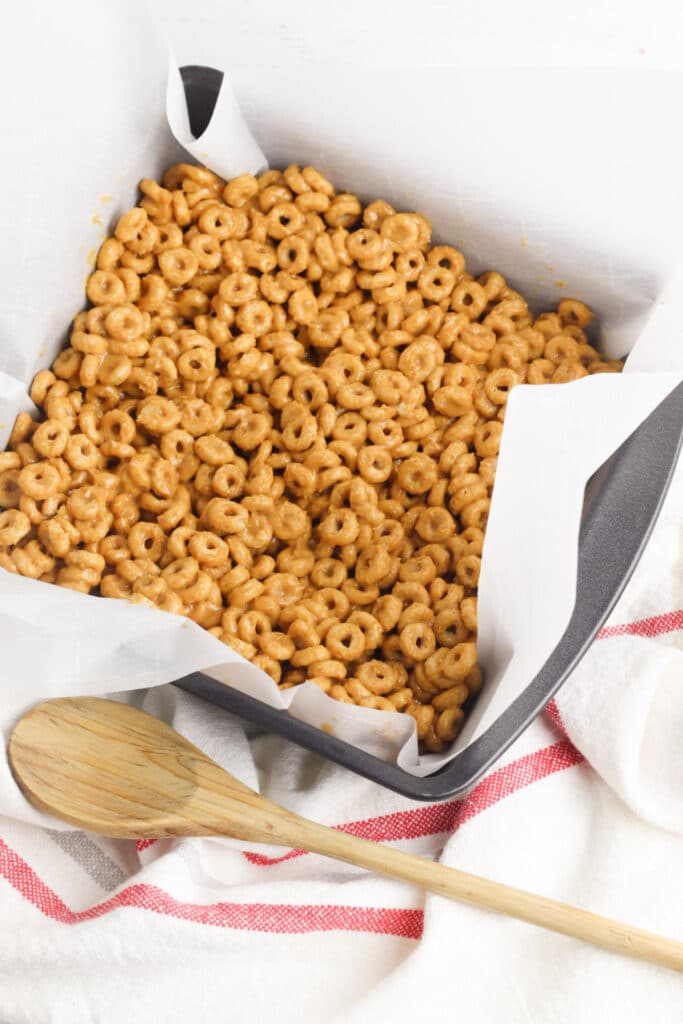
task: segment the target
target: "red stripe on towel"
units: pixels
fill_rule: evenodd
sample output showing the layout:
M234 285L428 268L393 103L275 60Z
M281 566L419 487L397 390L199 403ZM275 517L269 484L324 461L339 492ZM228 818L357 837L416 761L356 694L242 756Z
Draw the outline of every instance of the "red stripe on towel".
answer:
M603 628L598 634L597 639L604 639L627 635L633 635L653 638L664 633L683 629L683 609L679 609L667 613L640 620L632 623L609 625Z
M389 814L334 826L337 830L377 842L390 842L452 832L471 819L522 788L583 761L583 757L567 739L524 756L509 764L490 773L464 798L410 809ZM303 850L294 850L274 859L263 854L245 853L245 857L252 863L260 865L273 865L304 854Z
M262 932L294 934L340 930L376 933L416 939L421 936L423 925L423 912L418 909L328 905L249 903L224 902L206 905L186 902L176 899L157 886L139 883L127 887L114 896L83 911L73 911L36 873L24 860L0 839L0 872L19 893L45 916L60 923L72 925L97 919L113 911L128 908L143 910L201 925Z

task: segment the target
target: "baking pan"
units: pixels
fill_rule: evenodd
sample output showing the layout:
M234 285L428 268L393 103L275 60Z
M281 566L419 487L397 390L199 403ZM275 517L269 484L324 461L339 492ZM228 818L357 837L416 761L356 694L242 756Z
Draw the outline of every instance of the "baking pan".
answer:
M386 787L413 799L432 801L454 796L471 786L493 764L545 706L580 661L613 608L631 576L653 528L672 477L683 439L683 384L679 385L620 447L592 478L586 489L579 542L576 600L567 629L541 670L516 699L480 737L434 774L421 778L365 752L345 742L198 672L175 681L176 685L226 709L268 731L282 735L293 742ZM200 135L210 119L223 75L209 68L189 67L181 68L193 134Z

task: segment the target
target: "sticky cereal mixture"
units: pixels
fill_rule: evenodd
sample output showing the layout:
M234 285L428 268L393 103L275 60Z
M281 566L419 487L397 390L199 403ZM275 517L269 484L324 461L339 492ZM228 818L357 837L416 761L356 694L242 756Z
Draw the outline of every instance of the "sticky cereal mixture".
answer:
M431 225L419 214L398 212L381 199L364 207L355 195L340 193L312 166L240 176L226 183L204 168L182 164L169 168L161 182L142 180L140 205L124 214L101 248L86 290L90 308L75 315L69 346L33 380L31 395L42 417L18 416L6 453L0 453L0 568L86 593L121 598L188 616L269 674L283 690L310 680L337 701L413 715L423 750L439 751L458 734L469 699L483 685L475 648L480 560L508 394L516 384L572 381L591 373L619 371L621 363L604 361L583 334L592 313L573 298L537 317L497 271L475 278L466 272L464 256L449 245L430 245Z

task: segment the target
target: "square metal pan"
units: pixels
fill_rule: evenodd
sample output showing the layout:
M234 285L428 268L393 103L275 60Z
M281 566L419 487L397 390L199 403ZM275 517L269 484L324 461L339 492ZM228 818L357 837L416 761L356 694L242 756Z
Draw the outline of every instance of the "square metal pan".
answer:
M674 472L683 437L683 383L670 394L594 475L586 491L579 542L576 602L567 629L542 669L493 725L442 769L422 779L240 692L197 672L176 681L178 686L224 708L270 732L278 733L295 743L411 799L431 801L452 797L470 787L507 749L551 699L586 652L626 586L651 533ZM209 121L223 75L209 68L189 67L182 69L193 133L198 136Z

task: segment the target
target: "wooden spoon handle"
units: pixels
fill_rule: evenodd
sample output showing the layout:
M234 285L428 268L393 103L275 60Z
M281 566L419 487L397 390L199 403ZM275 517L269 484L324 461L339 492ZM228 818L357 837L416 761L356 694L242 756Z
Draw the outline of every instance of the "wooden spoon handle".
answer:
M312 851L368 869L374 872L417 885L436 894L495 911L630 957L652 962L679 971L683 971L683 943L541 896L453 868L429 861L401 851L305 821L301 845Z

